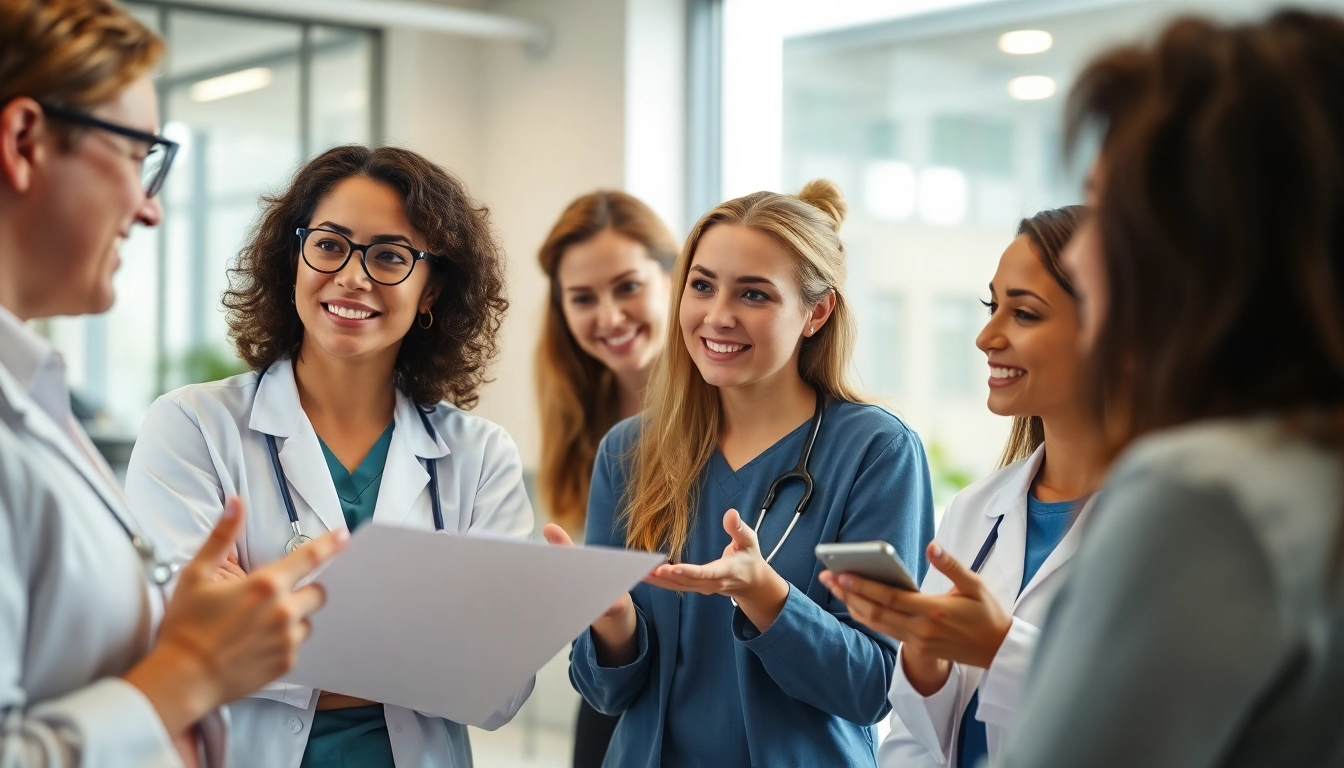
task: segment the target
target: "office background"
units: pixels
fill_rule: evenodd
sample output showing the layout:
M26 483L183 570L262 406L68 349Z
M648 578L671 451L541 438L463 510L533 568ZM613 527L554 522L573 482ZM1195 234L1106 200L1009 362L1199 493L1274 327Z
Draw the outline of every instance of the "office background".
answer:
M164 193L165 222L158 230L138 230L124 247L115 308L103 316L46 320L39 327L63 350L87 425L114 464L124 460L149 402L167 389L242 371L228 344L219 300L231 261L263 195L280 189L299 163L333 144L382 141L414 148L456 172L488 206L506 249L511 307L502 335L502 352L477 411L512 433L529 468L539 455L532 362L547 291L534 254L555 218L573 196L598 188L622 188L647 200L680 235L704 211L722 199L761 189L792 191L819 175L838 182L851 204L844 236L850 250L850 287L862 328L856 366L865 389L912 424L928 445L939 504L994 467L1008 424L985 411L986 367L973 342L986 316L979 301L1020 216L1080 200L1085 163L1066 164L1060 150L1061 103L1082 63L1110 45L1143 37L1183 11L1231 19L1258 16L1278 4L1262 0L485 0L448 3L350 0L336 17L320 0L133 1L125 4L168 39L170 55L158 81L166 134L184 145ZM560 654L539 676L537 691L515 722L493 734L472 734L482 766L566 766L576 701ZM1307 4L1344 10L1344 0ZM1009 36L1024 29L1050 34Z

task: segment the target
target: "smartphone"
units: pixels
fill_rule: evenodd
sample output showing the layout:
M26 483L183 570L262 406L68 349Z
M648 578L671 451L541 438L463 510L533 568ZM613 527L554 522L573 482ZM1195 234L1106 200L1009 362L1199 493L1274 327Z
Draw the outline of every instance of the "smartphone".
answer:
M893 587L910 591L918 591L918 586L889 542L875 541L844 543L824 543L816 545L815 554L835 574L850 573Z

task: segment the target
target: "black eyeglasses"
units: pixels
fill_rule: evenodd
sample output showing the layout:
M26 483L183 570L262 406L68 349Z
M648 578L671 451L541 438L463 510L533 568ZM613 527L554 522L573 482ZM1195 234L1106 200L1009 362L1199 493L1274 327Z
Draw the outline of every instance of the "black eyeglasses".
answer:
M84 111L39 102L44 112L52 118L117 134L148 145L149 149L140 163L142 185L147 198L152 198L159 192L180 146L178 143L166 138L102 120Z
M367 276L375 282L390 286L399 284L409 277L417 261L436 257L426 252L416 250L404 244L394 243L357 244L338 232L319 228L297 228L296 233L299 239L300 252L305 263L316 271L329 274L343 271L354 251L360 252L362 266Z

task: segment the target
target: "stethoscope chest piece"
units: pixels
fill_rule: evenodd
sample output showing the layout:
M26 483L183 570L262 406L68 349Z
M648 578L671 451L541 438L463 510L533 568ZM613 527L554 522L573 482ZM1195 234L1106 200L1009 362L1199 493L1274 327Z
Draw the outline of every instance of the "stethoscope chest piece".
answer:
M294 535L288 540L285 546L285 555L291 554L303 546L312 541L310 537L301 533L297 529L297 523L294 525L295 531Z
M142 562L147 578L154 584L161 587L168 583L178 569L177 565L159 559L153 545L139 535L132 535L131 542Z

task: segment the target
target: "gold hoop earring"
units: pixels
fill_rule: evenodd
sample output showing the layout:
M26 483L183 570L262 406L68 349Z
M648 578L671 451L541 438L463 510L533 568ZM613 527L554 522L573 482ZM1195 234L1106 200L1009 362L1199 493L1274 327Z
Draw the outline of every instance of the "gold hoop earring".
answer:
M432 312L427 310L419 316L417 322L420 328L427 330L432 327L434 318L433 317ZM426 315L428 316L428 323L423 319Z

